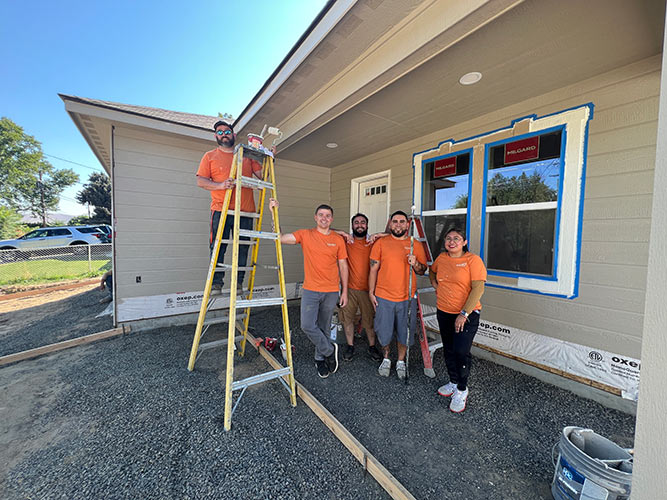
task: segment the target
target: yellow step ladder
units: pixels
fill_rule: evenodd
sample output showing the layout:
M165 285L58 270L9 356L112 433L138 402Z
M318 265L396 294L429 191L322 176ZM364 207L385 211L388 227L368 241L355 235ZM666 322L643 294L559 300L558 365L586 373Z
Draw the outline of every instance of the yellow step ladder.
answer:
M199 354L205 350L227 344L226 384L224 422L224 430L230 430L232 416L248 386L277 378L288 389L292 406L296 406L296 392L293 365L282 250L280 239L280 227L277 207L271 209L274 225L273 232L261 231L267 189L271 198L277 198L273 157L241 143L235 148L230 175L235 181L235 197L233 238L224 242L232 244L232 265L217 264L223 232L229 208L232 189L227 189L211 259L189 360L188 370L192 371ZM244 356L251 308L279 304L282 308L283 334L287 367L234 381L234 361L235 341L240 340L239 355ZM278 266L263 266L278 271L280 297L253 299L253 290L257 266L259 240L274 240ZM226 298L221 296L211 299L211 291L214 273L231 270L231 279L228 312L226 316L206 320L207 313L217 298ZM254 230L240 229L241 205L241 187L248 187L260 190L258 214L242 214L254 217ZM243 176L243 166L244 150L249 156L262 158L263 179ZM200 344L201 339L212 324L229 323L227 339ZM237 298L237 274L239 270L250 270L248 298ZM240 244L253 245L250 265L239 267L238 257ZM237 389L242 391L232 409L232 395ZM250 237L249 241L240 240L239 236ZM242 335L234 336L237 328Z

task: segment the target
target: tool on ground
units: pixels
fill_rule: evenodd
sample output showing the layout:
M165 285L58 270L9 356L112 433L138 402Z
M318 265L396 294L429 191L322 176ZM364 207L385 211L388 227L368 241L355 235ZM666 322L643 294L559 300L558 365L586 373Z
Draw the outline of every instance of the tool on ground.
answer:
M227 353L224 428L230 430L232 416L248 387L269 380L278 379L289 392L292 406L296 406L296 391L294 375L282 251L280 240L280 227L277 207L270 209L274 224L273 232L261 231L267 190L273 198L277 197L273 155L266 151L259 151L243 144L235 147L230 176L235 182L235 205L233 209L234 222L232 239L223 241L222 237L227 217L230 213L231 188L226 192L210 263L188 365L191 372L200 353L210 348L227 344ZM240 340L239 355L244 356L251 308L271 305L280 305L282 309L283 325L283 341L286 346L286 367L249 377L242 380L234 381L234 359L235 341ZM277 265L264 267L278 270L280 297L253 299L253 291L258 261L258 249L260 240L273 240L275 244ZM222 294L211 298L211 291L214 273L227 270L231 273L228 315L207 320L206 315L215 301L228 298ZM242 187L260 190L258 213L241 213L241 191ZM211 325L228 322L228 339L199 344L201 339ZM243 176L243 164L244 154L262 161L263 179ZM237 297L238 270L250 271L247 298ZM232 243L232 264L217 264L221 243ZM249 265L239 266L238 257L240 244L252 245L252 252ZM254 218L254 230L240 229L241 215ZM241 389L241 393L232 409L233 391ZM234 337L237 328L242 334ZM241 236L251 238L248 240L240 240ZM237 315L237 310L244 311Z

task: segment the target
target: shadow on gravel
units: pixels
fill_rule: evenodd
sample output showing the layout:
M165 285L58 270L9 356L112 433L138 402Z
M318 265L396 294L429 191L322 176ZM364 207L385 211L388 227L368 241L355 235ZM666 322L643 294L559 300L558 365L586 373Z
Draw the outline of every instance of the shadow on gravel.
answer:
M113 327L111 316L94 317L106 308L107 304L99 304L99 300L106 294L97 290L90 290L61 300L19 310L3 313L0 325L0 356L11 354L103 331Z

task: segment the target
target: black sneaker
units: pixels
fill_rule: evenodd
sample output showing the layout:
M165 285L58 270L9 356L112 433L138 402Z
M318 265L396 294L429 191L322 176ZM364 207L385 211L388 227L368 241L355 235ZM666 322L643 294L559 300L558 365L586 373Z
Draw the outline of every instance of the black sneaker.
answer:
M369 346L368 351L368 355L375 361L382 361L383 357L376 345L372 345L374 346Z
M351 361L353 357L354 351L354 346L352 345L346 345L345 351L344 352L342 356L345 361Z
M327 378L329 375L330 371L326 360L315 360L315 364L317 369L318 375L321 378Z
M330 373L335 373L338 369L338 345L337 343L333 343L334 351L331 355L326 358L326 359Z

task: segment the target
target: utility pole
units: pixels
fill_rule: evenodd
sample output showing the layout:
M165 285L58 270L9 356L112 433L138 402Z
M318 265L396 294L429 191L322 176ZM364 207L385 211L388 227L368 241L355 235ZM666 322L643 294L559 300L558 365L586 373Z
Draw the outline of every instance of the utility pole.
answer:
M46 210L44 198L44 189L42 181L42 171L40 167L39 174L39 183L40 195L41 207L42 223L42 227L46 227L47 226L46 215Z

